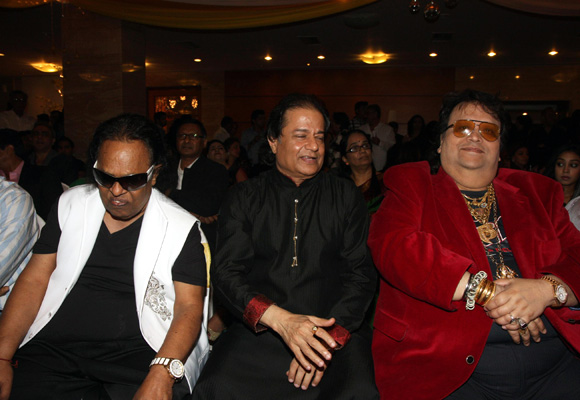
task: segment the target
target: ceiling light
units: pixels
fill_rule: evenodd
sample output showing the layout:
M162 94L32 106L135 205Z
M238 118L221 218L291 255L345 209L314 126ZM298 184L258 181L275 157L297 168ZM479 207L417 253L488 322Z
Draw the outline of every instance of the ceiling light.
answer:
M202 61L203 60L199 58L195 58L197 59L194 59L194 62L198 63Z
M431 57L436 57L439 55L437 53L433 52L432 52L428 55Z
M522 115L522 116L526 116L529 114L527 112L523 112Z
M474 76L472 75L468 78L471 80L475 79L474 78Z
M268 55L263 58L267 61L271 61L272 59L273 58L269 55Z
M367 64L380 64L386 62L388 58L388 55L384 53L367 53L360 56L362 61Z
M312 64L308 63L305 65L309 66Z
M51 73L60 71L62 70L62 66L57 64L51 63L47 63L41 62L43 63L34 63L30 64L31 66L39 71L47 73Z
M554 56L558 54L558 51L554 50L553 50L548 53L548 54L552 56Z
M326 59L325 58L325 56L324 55L320 55L316 57L319 59L322 60Z
M5 54L4 53L0 53L0 57L5 56Z
M487 55L490 57L492 57L496 56L496 54L492 49Z
M520 79L520 75L516 75L515 78L516 79Z

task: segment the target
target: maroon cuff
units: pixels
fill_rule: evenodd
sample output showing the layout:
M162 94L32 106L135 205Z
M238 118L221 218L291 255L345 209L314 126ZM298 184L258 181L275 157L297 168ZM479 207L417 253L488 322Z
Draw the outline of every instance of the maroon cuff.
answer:
M244 311L243 316L243 321L255 332L260 332L265 330L268 328L264 325L260 324L260 320L262 316L269 307L275 303L269 299L265 296L260 294L256 296L249 302Z
M351 335L346 329L339 325L335 324L331 328L325 329L332 337L338 344L335 350L338 350L345 346L350 339Z

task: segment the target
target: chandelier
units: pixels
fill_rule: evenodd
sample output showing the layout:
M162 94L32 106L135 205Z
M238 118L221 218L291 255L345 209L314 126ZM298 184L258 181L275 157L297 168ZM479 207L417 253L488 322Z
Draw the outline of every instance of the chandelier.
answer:
M434 1L429 1L423 10L424 17L428 22L432 22L436 21L439 17L440 13L440 9L438 4ZM413 14L418 14L421 10L421 5L419 0L411 0L409 4L409 11ZM446 7L451 9L458 5L458 0L445 0L444 2Z

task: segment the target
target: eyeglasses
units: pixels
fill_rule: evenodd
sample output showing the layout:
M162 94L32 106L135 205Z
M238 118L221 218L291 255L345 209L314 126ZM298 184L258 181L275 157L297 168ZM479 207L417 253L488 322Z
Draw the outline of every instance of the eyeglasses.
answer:
M108 189L112 188L117 181L125 191L135 191L144 187L151 179L153 175L154 165L151 165L147 172L119 177L112 176L96 168L97 163L96 160L93 169L93 175L97 184Z
M500 134L500 127L496 124L490 122L465 119L460 120L456 120L454 124L449 125L446 130L453 127L453 133L456 137L461 138L468 136L472 134L476 126L478 126L479 132L484 139L489 142L494 142L499 138Z
M362 149L363 150L367 150L371 149L371 145L368 143L363 143L362 145L358 146L354 146L347 150L348 153L354 153L358 152Z
M194 134L178 134L177 136L178 140L183 141L184 141L187 139L190 141L196 140L200 140L204 138L205 138L205 136L201 134L196 134L198 133Z

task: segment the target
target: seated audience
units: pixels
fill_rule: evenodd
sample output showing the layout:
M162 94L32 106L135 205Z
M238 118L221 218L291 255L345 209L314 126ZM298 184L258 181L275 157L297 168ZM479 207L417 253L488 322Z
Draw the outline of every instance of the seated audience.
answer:
M32 131L33 139L33 151L29 157L29 161L32 165L43 166L48 166L51 160L59 154L52 148L55 142L55 134L48 122L37 121Z
M521 143L520 144L516 144L513 148L511 152L510 164L510 168L515 169L527 171L531 171L529 152L528 145Z
M561 184L564 194L564 205L580 195L580 147L577 145L566 145L559 148L553 155L547 169L546 174Z
M233 137L233 133L235 125L233 118L228 116L224 116L221 121L219 129L215 133L213 137L214 140L218 140L223 143L229 138Z
M29 194L15 183L11 182L0 176L0 313L3 308L13 285L31 257L31 250L37 239L40 231L39 221L35 212L32 199Z
M0 129L10 129L18 132L30 130L31 131L37 119L24 113L27 107L28 95L20 90L16 90L9 93L8 103L6 111L0 112Z
M370 136L373 153L373 160L374 166L377 171L382 171L387 164L387 155L388 151L396 142L396 135L392 127L385 123L381 122L381 110L379 106L375 104L367 106L367 123L360 128L363 131Z
M258 109L251 112L251 127L243 132L241 136L241 145L246 151L249 159L253 166L260 162L259 157L260 149L263 144L267 144L265 136L266 118L265 110Z
M372 147L370 143L370 139L367 134L360 130L354 130L345 134L341 142L341 148L342 160L344 164L342 174L345 178L352 179L363 195L366 203L369 214L376 212L382 201L384 196L385 188L382 182L382 173L377 174L372 163Z
M394 167L385 172L386 197L372 220L368 242L381 277L381 285L375 320L373 347L376 381L383 398L406 399L580 399L580 360L577 356L580 345L580 311L575 310L580 292L580 233L571 223L563 206L563 194L554 181L537 174L498 167L501 136L507 119L500 100L495 96L471 90L445 96L440 114L440 169L434 176L426 162L412 163Z
M230 185L242 182L248 179L248 163L246 157L242 155L242 150L239 139L231 137L224 142L224 146L227 154L227 167L230 179Z
M141 116L125 114L102 123L97 129L89 148L89 161L93 166L94 184L78 186L65 192L51 212L28 265L18 279L0 321L0 397L5 400L10 392L13 399L187 399L208 354L208 339L200 331L205 331L204 304L207 282L206 244L198 220L154 189L159 170L164 164L164 149L162 133L154 124ZM19 366L12 371L11 360Z
M225 167L202 156L206 143L206 131L204 125L199 121L188 115L185 115L174 121L171 127L170 137L176 137L175 143L179 157L170 164L168 174L169 197L195 216L201 221L203 230L213 251L217 229L218 212L229 185L229 176Z
M20 148L20 141L17 133L9 130L2 130L0 133L0 175L5 177L11 181L16 182L32 196L37 214L45 221L52 206L63 191L61 184L57 176L52 169L45 167L33 165L23 160L17 153L16 149Z
M85 177L85 164L80 160L74 157L73 153L74 151L74 142L67 137L63 136L56 140L55 147L58 155L51 160L48 166L55 171L61 182L62 182L69 186L80 178Z
M350 122L348 129L349 130L361 129L361 127L367 123L367 108L369 104L367 101L357 101L354 107L355 115Z

